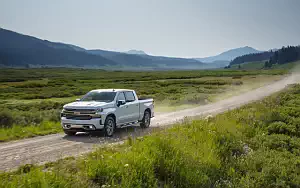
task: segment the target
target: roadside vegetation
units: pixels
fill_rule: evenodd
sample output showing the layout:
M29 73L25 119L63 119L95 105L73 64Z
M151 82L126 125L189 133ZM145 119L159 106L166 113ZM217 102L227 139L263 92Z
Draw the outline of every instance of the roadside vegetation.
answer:
M0 141L5 141L53 133L61 131L59 121L60 119L59 114L64 104L73 101L92 89L99 88L130 88L136 90L139 96L154 98L155 102L156 111L165 111L176 110L193 106L204 104L224 98L240 92L244 92L279 79L288 72L287 69L261 70L246 71L238 70L166 71L154 72L134 72L112 71L59 68L61 69L44 68L40 69L0 69Z
M204 120L186 121L173 127L142 138L129 138L125 144L105 147L80 158L69 158L40 166L24 165L14 172L0 174L0 187L298 187L300 183L300 126L300 85L292 85L282 92L235 110L224 113Z

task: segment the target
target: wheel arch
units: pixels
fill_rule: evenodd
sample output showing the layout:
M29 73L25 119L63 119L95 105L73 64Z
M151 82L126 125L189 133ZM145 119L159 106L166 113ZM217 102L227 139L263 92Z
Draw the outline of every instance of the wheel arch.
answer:
M144 112L148 111L150 114L151 117L151 110L152 109L148 108L147 109L146 108Z
M116 124L116 115L113 113L108 113L110 114L106 115L106 118L104 122L105 122L108 117L112 117L114 120Z

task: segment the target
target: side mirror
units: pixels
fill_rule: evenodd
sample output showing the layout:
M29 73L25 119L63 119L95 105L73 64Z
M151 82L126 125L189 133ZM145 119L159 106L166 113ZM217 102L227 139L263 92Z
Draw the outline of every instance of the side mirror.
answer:
M80 101L80 99L76 99L75 101Z
M117 100L117 105L118 107L127 103L126 102L125 100L119 100L118 102Z

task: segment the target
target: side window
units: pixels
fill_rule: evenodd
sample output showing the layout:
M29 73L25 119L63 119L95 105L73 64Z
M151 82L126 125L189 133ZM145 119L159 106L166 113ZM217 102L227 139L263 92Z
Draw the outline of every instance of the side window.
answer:
M123 92L119 93L117 100L117 101L121 100L126 101L125 96Z
M125 92L126 102L131 102L135 101L135 97L132 91L127 91L129 92Z

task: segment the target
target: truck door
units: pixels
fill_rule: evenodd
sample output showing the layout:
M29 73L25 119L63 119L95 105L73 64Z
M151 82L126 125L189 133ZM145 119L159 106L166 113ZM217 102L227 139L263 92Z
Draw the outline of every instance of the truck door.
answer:
M125 91L126 105L129 107L127 108L129 115L128 113L128 118L129 122L133 122L138 120L139 118L139 103L137 99L135 97L133 92L131 91Z
M129 115L128 108L127 104L123 104L125 105L121 105L116 108L116 114L117 120L117 124L123 124L128 122L129 121L128 118ZM125 95L124 92L120 92L118 95L117 100L117 102L121 100L126 101Z

